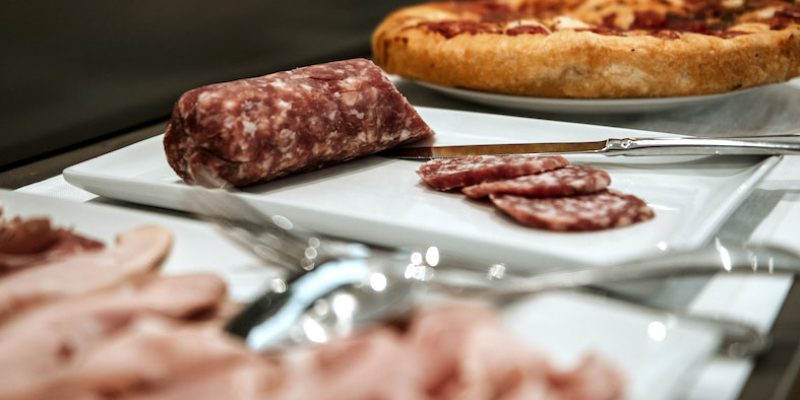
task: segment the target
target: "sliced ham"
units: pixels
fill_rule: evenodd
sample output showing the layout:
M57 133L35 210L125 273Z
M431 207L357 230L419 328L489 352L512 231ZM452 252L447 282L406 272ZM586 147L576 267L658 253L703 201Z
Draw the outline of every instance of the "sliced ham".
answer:
M53 388L53 394L64 400L90 398L101 395L124 399L166 400L171 399L259 399L283 383L283 373L279 366L262 359L247 349L239 342L226 336L220 330L184 327L159 319L142 319L118 335L101 343L88 354L80 364L76 364Z
M16 217L9 220L0 220L0 275L16 271L36 265L54 261L82 251L93 251L102 249L103 245L101 242L82 236L68 229L53 227L47 218L25 218Z
M12 274L0 280L0 322L12 314L34 304L66 296L80 294L111 287L137 276L141 276L155 269L161 263L168 253L172 243L172 236L170 232L160 227L149 226L139 228L119 234L115 248L100 252L82 253Z
M403 335L388 327L379 327L354 337L336 341L306 352L284 355L284 364L289 372L289 383L274 393L274 398L286 400L293 399L323 398L327 400L376 399L390 400L423 399L430 398L423 383L425 370L417 354L404 339Z
M255 354L220 330L213 311L226 306L225 283L215 275L158 276L150 273L166 255L172 240L168 232L152 226L121 234L115 249L81 254L0 277L0 399L128 400L231 399L235 400L320 398L324 400L487 399L610 400L622 397L622 379L615 369L598 356L589 356L572 370L553 369L543 354L531 349L504 330L492 310L461 304L423 310L412 316L405 326L380 326L327 344L264 355Z
M495 314L488 309L472 306L456 305L434 309L423 313L412 321L408 336L411 351L418 353L418 364L425 372L427 392L437 399L532 399L609 400L621 398L623 394L623 384L621 376L612 365L599 357L591 356L569 371L559 371L550 365L545 354L529 347L504 329ZM606 380L592 387L588 384L599 378Z
M12 398L16 396L29 396L55 380L74 363L79 361L98 344L126 328L139 318L154 315L179 319L190 318L214 309L225 297L225 283L216 275L186 275L181 276L153 278L120 286L109 291L68 298L42 305L6 321L0 327L0 369L0 398Z
M530 348L504 329L494 312L481 307L460 304L422 311L412 318L406 331L397 331L387 327L374 329L352 338L322 346L313 351L311 360L288 375L292 382L271 395L270 399L323 398L328 400L363 399L487 399L610 400L620 398L623 392L621 376L612 366L598 357L592 357L571 370L561 372L550 365L544 354ZM606 381L593 387L589 383L601 378Z
M24 382L40 390L27 392L28 398L91 399L132 399L171 400L176 399L289 400L310 398L328 400L483 399L612 400L622 397L622 379L613 367L597 356L589 356L572 370L557 370L550 365L543 354L529 348L503 329L492 311L474 306L455 305L421 312L411 319L407 328L384 326L371 329L355 336L316 347L307 347L282 353L258 356L248 351L242 343L226 337L219 331L196 325L183 326L151 314L119 327L84 351L73 353L74 363L64 363L61 370L39 369L36 375L16 373L2 377L0 398L9 393L9 382ZM39 354L55 354L51 345L45 343ZM23 365L30 361L14 359Z
M423 314L412 322L409 338L418 353L427 378L426 390L440 399L501 399L512 393L519 392L526 383L543 393L551 391L546 378L550 368L545 355L531 349L503 330L495 315L487 309L474 307L457 306L436 309Z
M623 378L617 369L612 366L609 362L596 354L591 353L584 356L575 368L570 370L553 370L549 375L549 383L558 388L562 399L615 399L621 397Z

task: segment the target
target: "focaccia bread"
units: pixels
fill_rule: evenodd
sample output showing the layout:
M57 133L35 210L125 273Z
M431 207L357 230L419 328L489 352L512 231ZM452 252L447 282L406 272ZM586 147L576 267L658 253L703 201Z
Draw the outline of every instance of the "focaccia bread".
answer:
M433 2L401 9L388 16L374 32L372 40L374 60L387 72L436 84L515 95L574 98L630 98L713 94L788 80L800 74L800 2L772 0L481 0L454 2Z

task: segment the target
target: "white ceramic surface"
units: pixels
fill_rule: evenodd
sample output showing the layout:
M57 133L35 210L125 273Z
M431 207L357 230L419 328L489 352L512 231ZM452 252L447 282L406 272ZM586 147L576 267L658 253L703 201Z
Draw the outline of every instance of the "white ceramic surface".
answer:
M693 96L685 96L650 98L605 99L577 99L522 96L499 94L445 86L419 81L413 81L417 84L453 97L472 102L497 107L533 111L550 112L554 113L589 114L640 113L662 111L692 106L701 106L720 101L741 94L749 92L758 88L743 89L720 94Z
M512 267L537 269L570 265L605 265L650 255L669 249L694 247L703 243L777 162L777 158L602 157L604 156L572 156L573 161L593 164L608 170L613 180L612 187L638 196L647 201L656 212L655 220L625 228L589 233L555 233L520 226L487 204L470 200L461 194L438 192L425 187L415 172L421 162L377 157L370 157L248 188L242 196L263 210L287 216L300 225L324 233L387 245L427 246L434 245L445 251L495 262L502 261ZM166 163L160 136L155 137L71 167L63 172L67 181L96 194L126 201L175 209L190 209L192 205L183 200L186 187ZM436 144L507 143L526 141L564 141L633 136L669 136L650 132L483 114L419 108L421 114L437 133Z
M502 312L503 322L524 341L540 348L558 365L567 367L578 361L584 353L595 352L605 356L621 369L627 381L627 399L666 399L675 394L675 389L712 355L719 341L718 334L705 328L661 319L656 315L628 305L591 296L572 293L553 293L516 302ZM66 201L46 197L0 190L0 201L4 208L4 215L47 216L57 224L72 227L79 232L109 243L118 232L145 224L157 224L171 230L175 236L175 245L164 267L164 273L209 272L221 274L228 281L232 296L240 300L250 298L259 292L267 278L277 271L256 266L255 260L220 237L212 228L201 222L149 212L124 209L110 206Z
M551 293L516 302L503 310L503 320L512 331L536 348L547 349L556 365L567 366L573 365L588 353L594 352L614 361L625 374L627 399L662 400L681 397L705 359L712 354L719 342L719 337L699 326L653 314L642 309L619 302L579 293Z

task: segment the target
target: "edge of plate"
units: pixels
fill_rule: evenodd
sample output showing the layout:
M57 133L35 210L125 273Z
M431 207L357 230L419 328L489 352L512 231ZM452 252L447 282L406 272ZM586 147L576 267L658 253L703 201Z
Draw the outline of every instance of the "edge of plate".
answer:
M467 101L497 107L504 107L522 110L572 114L625 113L639 113L660 111L684 107L694 104L700 104L716 101L757 90L766 86L758 86L729 92L692 96L678 96L653 98L589 99L554 98L511 95L444 86L417 80L408 81L423 87Z
M756 188L757 186L766 176L783 158L783 156L770 156L761 162L753 173L732 192L735 200L729 201L726 207L722 208L712 220L700 227L691 238L687 240L691 247L697 247L709 241L711 237L733 213L747 198Z

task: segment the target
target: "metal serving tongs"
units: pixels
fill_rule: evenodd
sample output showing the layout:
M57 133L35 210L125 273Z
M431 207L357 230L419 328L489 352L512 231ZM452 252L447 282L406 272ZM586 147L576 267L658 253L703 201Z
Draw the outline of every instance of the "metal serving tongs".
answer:
M660 257L611 266L548 272L526 277L515 276L511 279L505 279L501 276L490 280L477 279L470 282L459 271L440 271L445 283L442 288L454 294L492 292L494 296L516 296L550 290L563 290L603 284L697 275L710 275L718 273L800 273L800 259L796 254L780 248L759 246L726 246L718 241L712 245L693 250L672 252ZM460 287L453 287L445 282L456 279L460 280Z
M268 292L252 303L226 326L229 332L242 337L252 349L264 350L302 342L320 342L334 336L347 334L358 326L403 316L412 308L417 292L428 290L458 296L479 296L500 301L546 291L582 288L600 284L699 274L712 274L720 272L799 272L800 260L795 255L778 249L713 246L693 251L671 253L659 258L616 266L543 273L526 277L502 278L502 265L485 265L449 259L443 255L428 256L428 251L409 251L383 248L320 236L297 230L287 218L265 215L245 201L223 190L191 188L187 195L187 207L203 219L217 225L222 233L270 265L278 265L291 274L280 290ZM670 312L679 319L713 325L726 335L722 348L723 354L740 357L756 354L767 346L768 339L751 326L737 321L728 321Z

